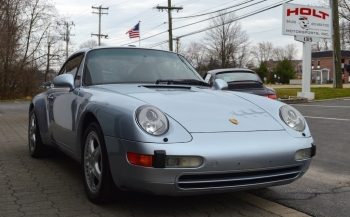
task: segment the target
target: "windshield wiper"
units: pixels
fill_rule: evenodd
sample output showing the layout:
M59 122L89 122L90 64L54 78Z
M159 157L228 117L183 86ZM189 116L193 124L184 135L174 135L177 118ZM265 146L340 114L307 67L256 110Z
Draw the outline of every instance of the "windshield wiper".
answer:
M234 81L226 82L228 83L241 82L257 82L263 84L263 82L256 80L238 80Z
M163 79L160 79L156 80L155 84L164 83L168 84L166 85L175 84L188 84L192 85L209 86L207 87L211 86L209 84L199 80L193 79L179 79L175 80L169 79L161 80Z

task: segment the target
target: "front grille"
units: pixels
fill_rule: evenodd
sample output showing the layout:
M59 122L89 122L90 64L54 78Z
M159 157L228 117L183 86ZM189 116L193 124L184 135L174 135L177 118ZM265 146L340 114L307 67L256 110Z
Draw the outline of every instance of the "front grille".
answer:
M295 166L291 167L274 169L254 171L240 172L225 173L209 174L204 174L196 175L192 174L180 176L178 180L178 187L182 189L193 189L216 188L235 187L249 185L257 185L261 184L287 180L296 178L300 174L301 170L301 166Z

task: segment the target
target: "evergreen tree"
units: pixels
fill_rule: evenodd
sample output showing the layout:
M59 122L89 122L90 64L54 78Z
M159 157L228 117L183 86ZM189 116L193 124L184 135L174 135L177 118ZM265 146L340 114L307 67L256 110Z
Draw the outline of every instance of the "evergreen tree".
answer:
M268 69L265 61L264 61L262 62L261 62L259 67L257 68L256 69L256 73L258 74L262 81L264 81L265 76L267 78L269 70Z
M273 70L273 73L277 75L277 77L280 77L279 83L281 83L288 84L290 79L293 79L295 76L295 70L292 65L291 61L285 59L281 61L280 61Z

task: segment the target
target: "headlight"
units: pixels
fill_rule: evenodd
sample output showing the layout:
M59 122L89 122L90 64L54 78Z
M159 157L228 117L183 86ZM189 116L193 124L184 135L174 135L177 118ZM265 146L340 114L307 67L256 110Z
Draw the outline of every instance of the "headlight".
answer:
M286 105L280 108L280 116L281 118L288 126L297 131L303 131L305 128L305 122L304 118L297 110L292 107L288 105Z
M144 105L144 106L139 107L136 112L136 118L137 122L142 129L148 133L152 135L161 135L167 132L168 130L168 120L164 113L160 111L160 110L153 106L148 105Z

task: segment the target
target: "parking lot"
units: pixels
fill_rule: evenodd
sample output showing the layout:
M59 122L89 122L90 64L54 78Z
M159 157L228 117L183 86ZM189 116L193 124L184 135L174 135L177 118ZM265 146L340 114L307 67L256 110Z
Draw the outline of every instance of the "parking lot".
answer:
M123 194L115 198L107 205L98 206L91 203L86 198L81 178L79 164L62 154L58 153L50 158L40 159L34 159L29 156L27 141L27 109L30 102L16 102L0 103L0 145L2 149L0 153L0 181L4 184L0 185L0 216L143 216L307 216L306 213L312 216L347 216L350 211L350 174L349 139L350 117L349 113L350 105L350 100L334 100L294 105L306 118L317 146L317 154L308 173L299 180L289 185L248 192L240 192L224 194L188 197L169 197L132 193Z

